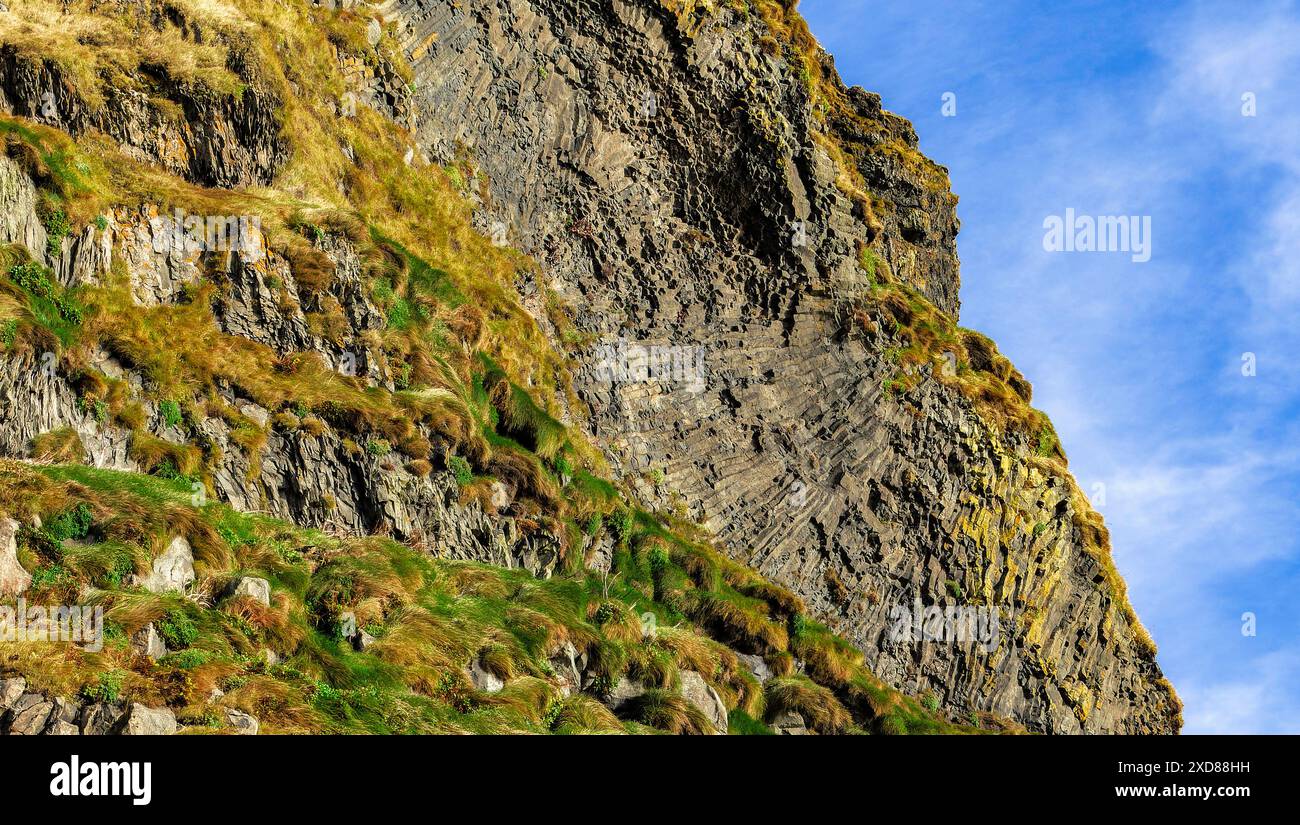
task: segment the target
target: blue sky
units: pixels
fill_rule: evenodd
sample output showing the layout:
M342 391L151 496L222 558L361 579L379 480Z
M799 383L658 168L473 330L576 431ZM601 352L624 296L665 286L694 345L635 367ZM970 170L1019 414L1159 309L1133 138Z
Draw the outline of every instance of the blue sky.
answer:
M926 154L949 168L961 220L962 324L989 333L1035 385L1035 404L1050 413L1085 492L1104 484L1103 512L1134 606L1160 646L1159 661L1185 701L1185 733L1300 732L1300 330L1300 6L1292 2L1070 2L874 0L804 0L800 9L848 82L881 93L886 107L914 121ZM1071 208L1078 214L1151 216L1152 260L1139 264L1118 253L1050 253L1043 250L1043 220ZM956 95L956 116L941 114L945 92ZM1255 614L1256 636L1243 635L1243 613ZM1242 375L1243 354L1254 353L1256 375ZM1256 116L1243 116L1245 93L1254 94Z

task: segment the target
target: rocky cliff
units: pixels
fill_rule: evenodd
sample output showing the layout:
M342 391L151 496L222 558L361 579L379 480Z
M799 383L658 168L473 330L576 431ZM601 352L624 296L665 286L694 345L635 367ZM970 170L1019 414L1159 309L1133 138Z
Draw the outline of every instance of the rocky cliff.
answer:
M449 158L466 146L492 180L493 201L481 220L503 220L517 243L542 261L551 286L579 310L578 324L599 336L703 347L707 352L708 389L696 394L659 386L611 386L590 369L579 373L581 392L593 411L592 427L618 469L630 473L660 470L663 482L639 487L647 496L681 496L691 515L717 532L735 557L791 588L863 649L879 674L915 693L933 689L951 708L995 710L1052 732L1169 730L1174 705L1115 577L1103 574L1105 547L1083 526L1093 518L1059 461L1038 455L1039 433L1008 432L994 416L981 416L961 393L927 376L905 393L891 392L897 352L914 342L888 330L861 339L845 331L844 314L875 278L908 285L953 319L958 309L957 218L945 171L920 155L911 125L883 110L876 94L841 86L830 58L809 41L799 20L779 3L480 1L452 5L435 2L392 2L416 74L419 139L433 155ZM887 605L955 601L951 589L1015 613L1015 638L989 656L942 646L891 645ZM565 229L574 217L592 228L588 234ZM956 343L947 349L968 368L970 358ZM943 358L930 357L919 371L941 370Z
M7 244L11 311L1 375L0 448L5 455L163 475L231 506L346 536L380 533L434 556L522 568L535 575L621 575L757 660L755 676L807 674L865 719L889 717L859 686L879 678L946 720L1006 719L1046 732L1175 732L1180 709L1110 562L1106 531L1072 481L1049 422L1029 406L1031 387L984 336L958 327L957 217L945 170L920 155L912 128L866 90L845 87L794 11L777 2L390 1L378 7L294 7L286 19L232 3L224 15L175 3L127 4L158 37L140 53L80 55L98 10L75 9L62 36L36 16L10 22L0 47L0 104L13 115L0 168L0 244ZM917 641L899 635L899 609L977 607L997 617L994 639ZM256 215L227 250L171 243L166 217L183 214ZM842 635L874 676L854 676L807 635L813 619ZM699 569L695 546L708 531L729 556L789 592L788 601L717 560ZM662 515L639 528L601 529L638 501ZM671 353L676 372L628 368L628 353ZM665 584L669 560L706 598ZM194 61L172 62L158 49L192 48ZM667 561L654 551L673 528ZM297 32L311 20L325 35Z

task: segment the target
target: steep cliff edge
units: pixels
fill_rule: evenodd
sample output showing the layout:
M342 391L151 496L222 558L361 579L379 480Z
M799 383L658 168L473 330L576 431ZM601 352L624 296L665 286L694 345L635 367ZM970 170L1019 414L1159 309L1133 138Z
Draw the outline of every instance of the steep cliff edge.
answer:
M559 637L575 641L584 662L571 684L615 707L622 679L685 695L681 671L698 671L723 708L798 727L787 711L822 732L932 730L954 720L996 728L1003 716L1051 732L1176 731L1179 708L1109 561L1106 532L1072 483L1048 421L1029 407L1029 385L984 337L957 327L956 207L944 171L920 155L910 126L861 89L846 90L795 14L774 3L470 2L396 2L347 10L135 2L126 14L77 6L3 30L0 67L7 158L0 158L5 280L0 448L9 455L149 473L232 505L347 536L380 532L436 556L579 578L585 592L551 618L566 628L537 641L515 624L484 624L438 656L469 659L468 668L404 674L415 693L478 708L485 657L496 677L551 679ZM314 634L334 627L343 608L369 615L394 668L447 597L520 598L526 587L470 584L457 569L422 574L452 588L366 581L387 594L380 609L352 591L322 605L303 584L358 545L306 535L307 559L273 561L255 536L242 544L198 530L217 550L196 561L213 600L250 568L266 573L284 616L310 613L309 638L244 627L207 651L228 669L265 645L326 685L342 686ZM122 542L96 489L113 477L56 475L54 486L12 467L4 507L35 525L83 498L96 511L98 539ZM888 610L916 603L992 609L1003 627L994 646L900 641ZM702 382L610 380L610 344L620 338L702 357ZM693 664L680 645L634 642L623 613L651 606L660 618L692 622L753 662L716 651ZM227 249L189 248L164 238L172 213L258 217ZM130 50L96 48L133 17L155 33ZM191 519L172 512L154 535L127 537L157 554ZM784 588L712 556L691 520L706 526L731 554ZM673 717L641 700L635 713L687 730L718 727ZM132 634L166 612L157 604L124 616ZM46 577L58 554L21 533ZM536 725L561 704L545 699L513 724ZM812 620L823 621L862 649L853 652ZM122 584L88 574L84 582L112 593ZM289 713L281 729L315 729ZM926 704L890 692L871 672Z
M801 594L819 615L862 647L871 666L892 683L914 692L934 691L952 710L991 709L1048 731L1169 731L1178 728L1178 705L1110 562L1105 530L1071 480L1048 422L1029 408L1029 386L984 338L953 327L958 305L955 204L945 171L918 153L915 133L868 91L845 88L797 15L777 2L575 2L571 0L473 0L457 4L396 0L384 7L397 14L416 79L417 136L435 158L468 151L489 175L492 197L479 220L507 224L512 242L539 258L551 287L577 310L578 326L600 338L705 348L708 388L692 393L670 384L610 383L590 349L577 388L594 413L591 426L618 471L643 477L637 491L684 511L714 530L735 557ZM891 642L889 608L919 599L928 604L975 603L1004 608L1010 632L996 651Z

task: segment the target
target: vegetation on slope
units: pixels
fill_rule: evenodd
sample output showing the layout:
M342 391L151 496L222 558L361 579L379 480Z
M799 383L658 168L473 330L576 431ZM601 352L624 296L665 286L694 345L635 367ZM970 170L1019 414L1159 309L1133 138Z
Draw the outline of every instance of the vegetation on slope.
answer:
M611 576L586 571L542 581L523 571L438 559L381 537L334 538L214 503L194 506L188 486L146 476L87 468L0 461L0 509L39 527L22 528L19 559L34 575L28 602L96 604L104 609L106 645L97 653L58 643L0 642L0 669L25 675L32 690L173 706L190 733L217 728L218 704L251 712L268 732L642 732L646 727L676 732L709 732L709 725L675 693L682 669L698 672L722 697L740 733L767 732L762 721L796 710L817 733L912 733L961 732L919 703L884 686L861 666L861 653L804 616L797 599L698 543L683 539L647 513L620 511L613 520L623 537ZM133 575L147 572L152 556L178 534L194 547L197 582L189 594L153 594L131 584ZM584 693L563 696L550 659L566 642L590 659L592 683ZM626 675L651 691L618 718L598 700ZM128 637L153 622L170 649L157 664L132 651ZM270 605L228 593L237 576L261 576L271 583ZM506 682L499 693L476 691L465 668L472 660ZM761 685L737 658L736 651L761 655L778 676ZM342 635L347 613L376 640L359 652ZM986 716L970 720L996 727L1003 723Z

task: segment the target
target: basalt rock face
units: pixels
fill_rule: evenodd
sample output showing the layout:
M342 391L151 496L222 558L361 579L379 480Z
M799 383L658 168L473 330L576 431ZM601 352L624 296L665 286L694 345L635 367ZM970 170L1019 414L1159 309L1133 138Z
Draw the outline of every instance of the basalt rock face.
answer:
M597 342L677 346L678 365L705 367L689 381L610 381L607 347L582 350L575 382L592 415L583 424L642 500L686 514L710 528L734 557L798 593L814 615L860 646L877 675L910 694L933 693L951 719L986 710L1050 732L1169 732L1177 728L1177 705L1087 530L1088 513L1067 474L1037 457L1030 439L995 428L959 393L921 370L914 388L900 395L882 388L899 367L889 357L903 343L883 316L857 326L845 322L854 298L870 286L872 261L950 315L958 312L957 218L945 171L919 155L912 127L862 89L842 90L850 110L821 111L785 45L772 38L760 16L731 7L680 16L649 0L389 0L377 12L395 24L416 77L408 88L382 62L339 66L367 105L411 127L416 151L442 163L469 156L490 182L474 219L482 231L531 254L540 265L522 297L544 331L556 332L540 309L552 289ZM343 430L312 431L218 385L219 399L264 432L265 442L250 450L222 417L206 417L182 434L146 399L144 432L175 445L197 436L216 457L210 492L238 509L266 511L299 524L353 533L384 532L438 554L549 573L560 559L559 540L529 518L512 518L509 490L495 513L459 501L455 479L440 466L424 475L394 455L354 444ZM344 237L327 234L312 242L334 267L329 296L314 298L296 283L293 262L253 237L231 255L197 256L156 243L153 211L118 209L49 252L30 181L18 165L0 156L0 244L22 244L66 286L103 283L121 263L136 305L177 305L201 277L217 286L212 316L223 333L264 344L272 358L307 353L332 370L347 360L369 386L395 388L364 342L386 322L370 299L356 251ZM286 156L274 122L275 101L250 72L243 102L206 108L180 83L165 95L188 115L178 124L126 89L107 107L86 107L57 76L57 66L0 51L0 107L75 134L99 129L143 159L196 183L224 187L268 183ZM32 458L32 439L62 427L75 430L90 465L139 471L130 432L84 408L68 377L39 353L5 357L0 367L0 455ZM917 605L996 607L1001 629L993 644L899 641L898 622ZM327 298L340 306L347 326L329 339L313 331L303 314ZM106 350L90 356L95 370L140 390L148 381ZM837 84L829 57L818 55L824 74ZM609 558L609 548L583 548L589 558ZM861 182L844 178L850 160Z
M142 400L148 434L178 446L196 437L221 457L210 478L216 498L244 511L264 511L295 523L350 534L384 533L447 558L467 559L549 575L561 558L560 539L543 529L520 530L513 518L486 511L479 503L460 504L455 478L446 470L425 475L410 470L397 456L366 450L330 428L317 432L271 423L271 413L240 396L234 387L221 387L220 400L266 431L264 443L256 451L238 443L227 420L204 416L189 434L167 423L156 401ZM158 216L148 209L115 211L100 230L91 225L83 235L64 240L62 255L47 256L44 232L34 212L34 184L11 159L0 156L0 203L9 207L0 225L0 244L24 244L33 256L44 256L63 285L98 284L112 277L110 261L120 261L130 282L131 299L141 307L174 304L204 275L222 286L213 313L222 332L265 344L274 355L307 352L335 369L349 356L356 375L392 391L392 382L379 373L359 337L383 324L383 315L371 304L361 284L357 254L345 238L323 237L318 245L334 266L331 289L350 325L341 344L310 333L302 311L311 301L299 302L291 264L256 235L214 263L210 256L156 242ZM53 353L19 353L0 358L0 456L42 459L33 449L38 436L67 428L75 432L87 464L106 469L146 471L133 455L134 432L88 410ZM110 379L126 381L137 395L149 381L101 347L91 354L90 366ZM197 346L195 341L176 340L176 347Z
M167 78L118 77L106 90L106 100L100 105L89 105L73 80L53 59L38 60L8 45L0 50L0 109L58 127L74 135L93 130L102 131L138 158L157 164L171 172L209 186L233 187L267 183L286 158L276 111L280 102L263 88L249 64L232 55L232 69L248 83L245 93L235 98L217 98L193 84ZM150 96L168 101L170 108L161 107Z
M508 240L538 258L546 281L574 308L580 326L597 337L702 350L706 374L702 390L667 381L613 382L593 348L578 384L592 411L591 428L619 471L642 475L638 493L665 506L678 506L716 532L735 557L799 593L819 617L861 646L877 674L908 692L932 691L953 715L992 710L1049 732L1169 732L1177 729L1177 702L1080 524L1086 508L1063 473L1039 462L1028 439L993 430L958 393L925 378L901 399L881 388L896 368L886 354L900 342L889 334L846 336L839 309L869 279L859 250L869 247L892 273L952 316L958 309L955 203L944 170L919 156L910 124L881 110L879 97L857 88L846 92L855 116L819 116L800 77L757 17L724 6L712 14L679 17L657 3L560 0L395 0L382 9L396 18L416 74L417 136L421 150L446 161L467 150L491 180L491 198L478 213L484 228L507 226ZM921 605L997 605L1002 630L997 645L898 642L889 608ZM873 197L868 208L847 193L826 136L855 164Z

